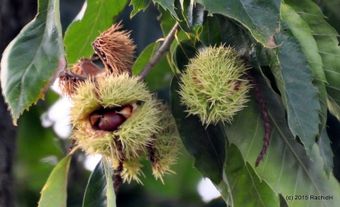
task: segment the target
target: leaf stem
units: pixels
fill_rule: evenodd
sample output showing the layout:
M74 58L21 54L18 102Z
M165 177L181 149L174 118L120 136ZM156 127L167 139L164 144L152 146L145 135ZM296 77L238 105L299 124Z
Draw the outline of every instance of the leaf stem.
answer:
M141 73L139 74L140 78L140 79L144 79L152 69L160 60L163 56L169 49L171 45L171 44L175 38L175 35L178 29L179 25L177 22L173 27L169 33L165 38L162 44L158 49L154 55L154 56L151 57L149 61L143 69Z
M118 193L118 191L123 181L122 178L121 174L123 170L123 163L125 159L125 156L123 152L123 146L121 141L116 137L113 138L113 139L118 151L119 167L118 165L117 169L114 169L113 178L112 176L113 182L113 186L116 193Z

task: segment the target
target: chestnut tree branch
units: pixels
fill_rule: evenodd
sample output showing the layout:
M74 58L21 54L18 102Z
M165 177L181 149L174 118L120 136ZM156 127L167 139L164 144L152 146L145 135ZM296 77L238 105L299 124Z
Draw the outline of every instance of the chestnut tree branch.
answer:
M165 38L162 44L158 49L154 55L154 56L151 57L149 61L143 69L141 73L139 74L140 78L140 79L144 79L147 75L152 69L160 60L169 49L175 37L175 35L178 29L179 25L177 22L173 27L169 33Z

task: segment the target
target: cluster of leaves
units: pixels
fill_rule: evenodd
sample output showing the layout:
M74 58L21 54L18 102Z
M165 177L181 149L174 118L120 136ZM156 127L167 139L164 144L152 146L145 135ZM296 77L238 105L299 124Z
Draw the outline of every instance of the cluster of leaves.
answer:
M338 32L326 20L319 6L311 0L265 0L261 1L189 0L133 0L129 3L133 6L131 17L144 10L152 3L157 4L161 15L160 24L165 36L177 21L181 29L177 34L168 54L154 68L146 79L150 88L168 99L185 147L195 160L195 167L206 177L210 178L220 191L223 198L228 206L289 206L293 207L314 206L336 206L340 201L340 187L332 172L333 166L333 156L326 128L327 115L328 111L340 119L340 48L338 44ZM23 112L42 97L57 71L64 68L66 63L71 64L83 57L88 57L92 55L91 43L100 33L111 25L112 21L127 4L126 0L104 0L88 1L85 13L81 20L74 21L68 28L63 39L60 25L58 0L39 1L38 16L25 27L4 52L1 64L1 82L5 98L9 106L15 122ZM197 117L187 115L178 95L178 75L184 70L189 58L193 57L200 47L223 44L233 46L252 68L251 73L262 93L267 106L272 127L271 142L267 154L259 167L255 167L255 160L261 149L264 132L260 109L254 95L246 108L238 114L230 125L218 125L203 127ZM83 206L115 206L115 197L112 185L111 170L103 160L90 177L83 202ZM66 206L66 182L71 156L66 156L53 170L42 192L39 206ZM138 75L158 47L159 43L152 43L144 49L133 66L133 73ZM332 196L331 200L294 200L286 199L296 195L315 195ZM325 1L326 11L331 12L330 1Z

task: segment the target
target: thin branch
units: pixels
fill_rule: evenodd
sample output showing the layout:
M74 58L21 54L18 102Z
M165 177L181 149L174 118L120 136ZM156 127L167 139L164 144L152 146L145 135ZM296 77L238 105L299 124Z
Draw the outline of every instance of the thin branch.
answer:
M140 74L140 79L144 79L147 75L152 69L160 60L163 56L169 49L175 37L176 32L177 32L179 25L177 22L173 27L169 33L165 38L162 44L156 52L154 56L151 57L151 58Z

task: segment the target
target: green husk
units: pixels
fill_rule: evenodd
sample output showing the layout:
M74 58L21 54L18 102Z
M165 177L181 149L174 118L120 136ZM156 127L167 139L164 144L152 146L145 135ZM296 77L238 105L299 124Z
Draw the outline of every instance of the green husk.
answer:
M218 46L213 47L208 47L203 49L193 58L190 61L181 77L179 94L180 94L182 103L187 106L187 112L192 115L198 115L203 124L207 125L222 122L230 123L237 112L243 109L248 101L248 92L250 88L249 81L245 78L245 74L248 68L239 57L236 51L230 47Z
M147 89L144 83L140 82L137 77L131 77L127 74L123 74L116 76L110 75L99 78L96 81L92 80L88 80L79 85L76 93L72 98L74 106L71 109L71 120L74 127L73 137L81 148L86 152L90 154L94 153L98 153L108 157L113 163L117 163L116 159L121 159L119 156L121 153L117 146L115 141L119 140L121 142L125 159L131 159L139 156L140 152L144 151L149 142L151 142L153 135L158 133L161 129L158 103L152 95ZM89 115L94 111L102 107L107 108L121 106L127 104L137 103L141 102L133 112L131 116L115 131L111 132L98 130L93 129L89 122Z
M169 110L165 105L161 105L160 107L162 111L161 122L163 128L157 136L157 138L153 141L154 159L155 160L152 164L152 171L155 178L161 180L164 184L163 178L164 174L173 173L175 172L171 170L171 166L176 162L181 147L180 142L181 144L180 138L175 121L172 115Z
M163 176L168 173L172 173L170 167L175 163L180 146L180 141L178 132L173 118L167 107L155 98L148 90L145 84L136 77L131 77L126 73L116 75L109 74L84 81L78 85L75 93L71 98L73 102L73 106L71 109L71 121L74 128L72 136L78 146L88 154L100 154L110 161L113 168L118 170L120 163L124 164L121 174L123 181L129 183L133 180L141 184L140 177L144 175L142 171L142 165L140 161L149 151L151 147L153 150L153 156L152 169L154 177L163 181ZM91 126L89 119L90 114L98 109L120 107L128 104L137 106L133 110L131 116L114 131L106 131L95 129Z

